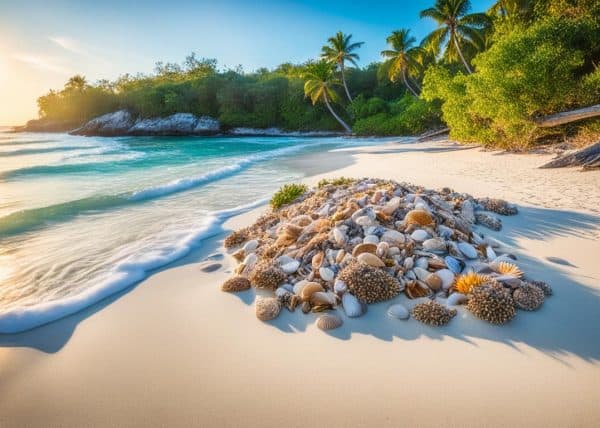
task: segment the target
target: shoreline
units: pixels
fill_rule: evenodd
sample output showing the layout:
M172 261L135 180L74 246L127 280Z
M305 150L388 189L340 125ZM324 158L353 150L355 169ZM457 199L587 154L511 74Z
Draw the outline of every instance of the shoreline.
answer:
M372 176L410 182L432 188L447 186L477 196L499 197L520 205L520 215L504 219L502 232L484 231L513 249L531 275L551 283L556 293L537 314L524 314L505 328L479 324L461 314L446 328L429 328L412 322L393 325L385 316L386 303L373 305L364 317L346 322L339 332L325 334L314 326L314 316L285 313L273 322L261 323L254 318L253 291L231 295L218 289L234 267L221 246L226 232L210 238L185 257L155 272L133 287L66 318L18 335L0 335L0 419L4 426L32 425L75 426L86 424L179 425L238 425L252 421L263 426L297 425L360 426L377 425L464 426L565 425L592 426L600 423L600 413L593 404L600 398L600 342L595 328L600 320L600 272L596 265L600 234L600 173L575 174L571 171L533 169L551 155L494 153L441 141L340 149L327 153L307 154L286 162L308 173L302 181L312 186L324 176ZM226 220L221 227L227 232L249 224L266 208L262 206ZM202 272L203 267L222 264L214 273Z

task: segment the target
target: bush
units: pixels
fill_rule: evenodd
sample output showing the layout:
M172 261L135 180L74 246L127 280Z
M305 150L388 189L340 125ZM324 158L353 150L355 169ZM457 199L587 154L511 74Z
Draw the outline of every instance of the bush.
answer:
M340 186L347 185L351 184L355 182L355 179L350 178L341 176L341 177L334 178L330 179L323 179L319 181L317 187L320 188L324 187L328 185Z
M278 209L281 207L294 201L308 190L307 186L303 184L287 184L283 186L275 193L270 201L270 204L273 209Z

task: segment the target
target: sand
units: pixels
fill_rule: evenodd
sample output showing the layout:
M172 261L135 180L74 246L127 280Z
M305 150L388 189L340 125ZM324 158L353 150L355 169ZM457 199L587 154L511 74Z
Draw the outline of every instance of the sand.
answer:
M233 266L229 258L218 258L225 232L171 268L155 273L132 289L77 314L19 335L0 335L0 427L103 426L470 426L485 427L508 426L546 427L561 426L600 426L600 262L600 172L535 169L551 157L543 155L500 154L441 141L406 145L393 144L296 158L292 164L307 171L306 183L313 183L323 176L372 176L413 182L430 187L446 186L478 196L502 197L519 204L519 216L504 218L503 232L492 233L515 253L530 276L550 282L556 292L537 313L521 313L507 326L494 327L472 318L464 309L446 328L435 328L386 318L387 303L371 305L365 317L347 320L341 328L325 334L314 326L315 316L284 312L274 322L262 323L254 319L253 290L235 295L219 292L220 283L229 276ZM225 230L246 225L263 210L259 209L227 221ZM212 274L202 271L216 263L222 265ZM325 173L327 165L335 165L336 171ZM403 295L398 300L412 306Z

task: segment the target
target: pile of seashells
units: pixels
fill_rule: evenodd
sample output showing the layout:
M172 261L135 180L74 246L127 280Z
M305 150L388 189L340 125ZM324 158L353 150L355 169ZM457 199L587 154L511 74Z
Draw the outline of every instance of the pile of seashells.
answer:
M340 308L347 317L358 317L366 312L368 304L390 300L403 292L409 299L422 299L409 310L400 303L391 304L387 313L391 318L404 319L413 318L428 325L439 326L447 324L457 313L456 307L463 304L476 317L494 324L504 324L514 317L517 309L536 310L553 291L545 282L527 280L511 254L501 252L498 243L474 230L477 224L493 230L501 230L501 220L491 212L503 215L517 215L516 207L500 199L478 199L446 188L436 191L408 184L375 179L361 179L338 185L327 184L308 192L292 203L262 216L252 225L237 231L226 238L225 245L239 264L235 270L236 274L222 285L222 291L235 292L246 290L252 286L273 292L272 296L258 296L255 303L256 317L264 321L276 318L283 307L293 312L299 306L304 313L323 313L317 320L317 326L325 330L339 327L343 324Z

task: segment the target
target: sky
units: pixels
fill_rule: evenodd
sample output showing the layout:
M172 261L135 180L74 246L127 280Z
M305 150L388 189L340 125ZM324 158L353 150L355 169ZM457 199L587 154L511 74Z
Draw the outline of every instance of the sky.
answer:
M434 22L418 18L419 11L432 5L434 0L375 2L344 0L337 1L317 0L298 1L180 0L119 1L113 0L0 0L0 125L17 125L37 116L36 98L52 89L60 89L71 75L82 74L91 82L104 78L112 80L124 73L151 73L157 61L180 62L192 51L201 57L216 58L220 67L234 67L241 64L246 72L262 67L272 68L283 62L300 62L317 57L325 40L339 30L353 34L353 39L366 42L359 52L361 66L380 59L380 51L385 48L385 39L392 30L407 27L418 40L436 27ZM486 10L494 0L472 0L472 11Z

